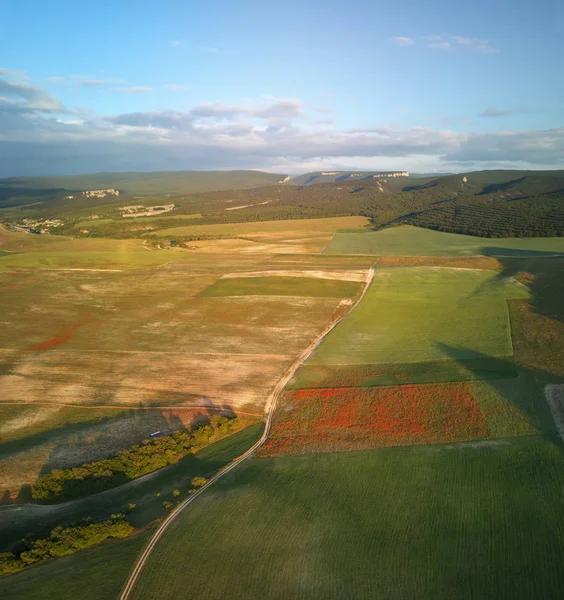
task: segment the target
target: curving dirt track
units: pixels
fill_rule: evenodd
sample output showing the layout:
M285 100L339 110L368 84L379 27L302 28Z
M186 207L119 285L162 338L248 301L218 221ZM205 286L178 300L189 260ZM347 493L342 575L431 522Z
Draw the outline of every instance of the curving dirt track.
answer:
M265 408L266 415L264 432L259 440L248 450L229 465L222 469L194 494L185 500L164 520L151 539L138 559L121 593L119 600L129 600L131 596L136 583L144 567L154 548L169 526L187 506L219 479L234 469L241 463L254 454L265 442L269 434L278 398L296 371L334 327L362 301L374 277L375 265L369 270L365 285L359 297L347 312L334 319L322 333L318 335L289 368L269 396Z

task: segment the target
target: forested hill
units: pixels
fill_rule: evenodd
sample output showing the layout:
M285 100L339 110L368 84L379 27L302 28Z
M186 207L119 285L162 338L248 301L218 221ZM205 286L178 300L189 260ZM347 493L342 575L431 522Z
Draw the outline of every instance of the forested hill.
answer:
M409 192L425 198L426 208L398 217L396 221L442 231L489 237L518 237L533 236L548 237L564 235L564 171L538 172L484 171L440 178L420 186L411 187Z
M487 237L564 236L564 171L482 171L463 174L426 177L356 177L332 182L302 185L287 181L283 176L252 172L232 172L253 174L249 178L271 177L269 185L249 188L243 187L205 192L139 197L124 193L119 196L89 197L83 195L66 197L60 192L36 204L0 210L0 221L26 227L49 227L40 220L61 220L48 231L53 234L94 237L138 237L148 233L158 236L159 231L186 225L188 217L192 225L356 215L368 217L375 228L407 224L444 231ZM137 211L138 215L130 215L131 210Z

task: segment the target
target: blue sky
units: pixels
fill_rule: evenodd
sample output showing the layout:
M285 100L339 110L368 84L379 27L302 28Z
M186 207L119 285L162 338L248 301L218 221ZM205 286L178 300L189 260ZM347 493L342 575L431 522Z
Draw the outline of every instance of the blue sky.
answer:
M329 168L408 169L414 171L463 171L485 168L564 168L564 79L561 72L564 53L564 2L553 0L477 1L471 2L400 0L393 3L361 0L343 2L307 0L276 3L249 1L181 2L177 0L79 3L0 0L0 176L75 173L109 170L207 169L254 168L288 173Z

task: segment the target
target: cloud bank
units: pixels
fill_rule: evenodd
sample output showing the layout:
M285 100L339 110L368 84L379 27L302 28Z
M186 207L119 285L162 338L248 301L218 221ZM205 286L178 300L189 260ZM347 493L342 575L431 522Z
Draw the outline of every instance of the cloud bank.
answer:
M393 168L413 170L468 170L474 168L564 168L564 128L558 128L541 131L515 132L462 132L436 127L339 129L329 120L320 121L315 109L296 99L264 98L260 101L234 105L217 103L197 104L184 111L162 110L99 115L87 110L70 110L51 94L24 81L14 81L0 78L0 176L44 174L67 174L99 171L251 168L292 172L320 168L336 168L343 165L362 168Z

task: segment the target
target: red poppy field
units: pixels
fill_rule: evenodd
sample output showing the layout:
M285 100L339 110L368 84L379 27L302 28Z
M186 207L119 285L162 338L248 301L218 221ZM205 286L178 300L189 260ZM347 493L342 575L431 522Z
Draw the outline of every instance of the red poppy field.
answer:
M380 447L437 443L485 438L489 436L488 424L472 392L471 385L464 383L426 384L368 388L342 388L304 389L287 392L268 439L261 452L262 456L360 449Z

